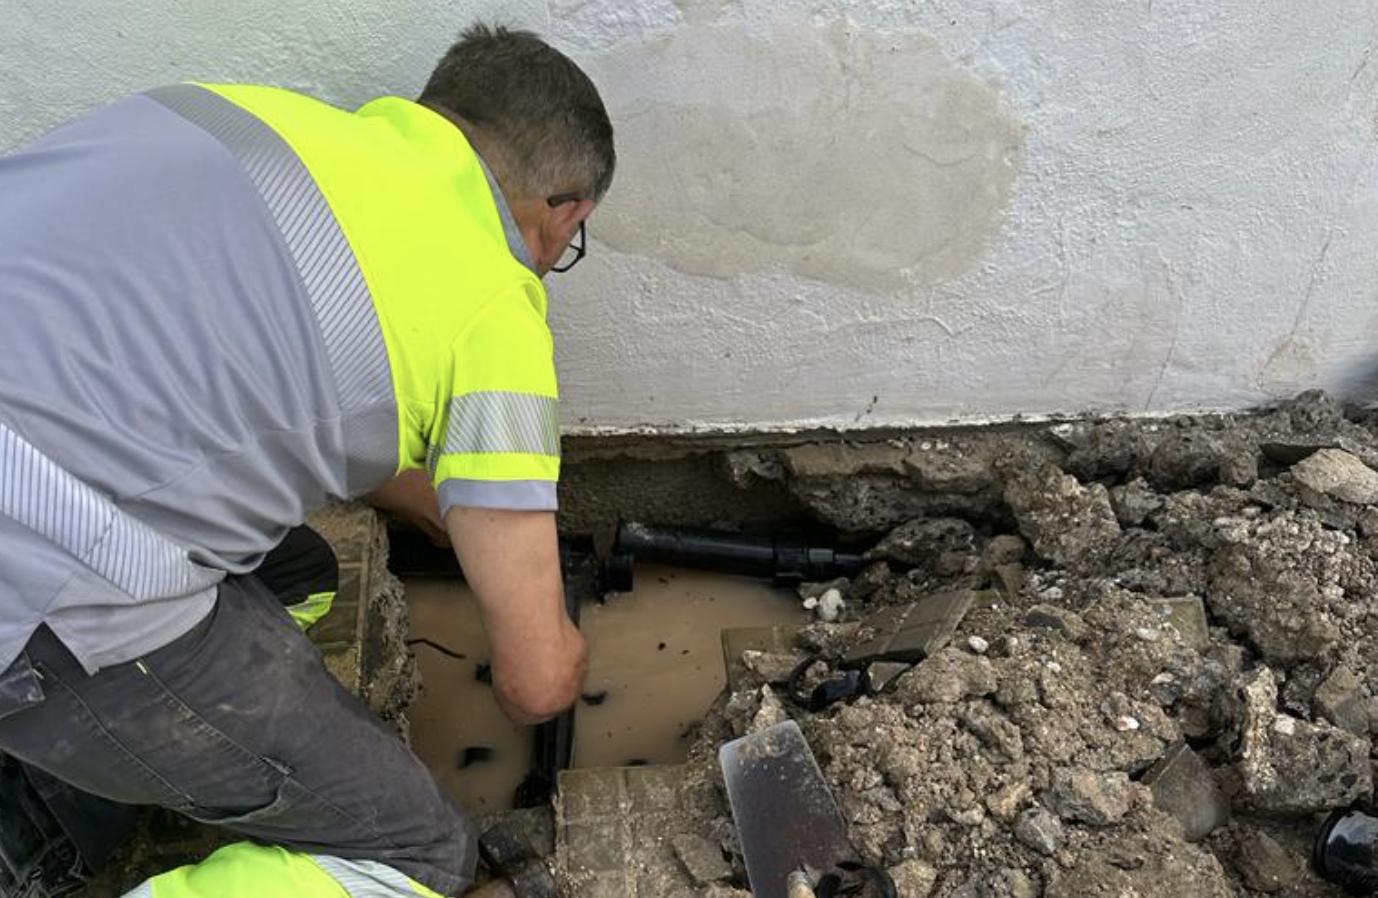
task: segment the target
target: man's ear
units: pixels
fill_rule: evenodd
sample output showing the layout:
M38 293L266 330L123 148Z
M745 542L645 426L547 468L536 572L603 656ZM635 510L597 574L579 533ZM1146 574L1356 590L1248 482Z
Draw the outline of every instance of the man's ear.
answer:
M579 223L585 220L591 214L596 204L592 199L583 199L577 201L567 202L552 208L546 220L548 229L552 237L558 238L563 235L571 235L577 228Z

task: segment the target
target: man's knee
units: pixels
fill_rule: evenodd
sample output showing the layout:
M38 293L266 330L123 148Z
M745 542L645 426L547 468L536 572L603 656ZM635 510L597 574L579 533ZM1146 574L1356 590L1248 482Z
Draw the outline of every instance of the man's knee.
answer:
M387 812L390 832L387 837L401 847L388 852L391 858L384 860L412 878L443 895L460 895L473 884L478 861L478 830L472 819L434 787L431 800L416 803L409 811L403 808Z

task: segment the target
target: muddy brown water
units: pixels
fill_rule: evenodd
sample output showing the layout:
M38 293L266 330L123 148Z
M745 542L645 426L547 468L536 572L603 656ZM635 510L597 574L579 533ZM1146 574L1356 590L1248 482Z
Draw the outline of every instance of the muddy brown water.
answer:
M804 623L806 616L793 592L755 581L696 571L639 565L634 593L584 605L580 625L590 644L590 670L576 714L575 766L591 767L682 762L689 744L686 734L704 714L725 684L719 633L721 629ZM423 638L465 657L456 659L429 644L414 643L424 687L410 713L413 747L450 795L476 814L510 807L512 794L530 766L531 731L509 723L499 710L489 687L474 675L489 656L475 600L463 584L449 580L415 579L406 582L413 639Z

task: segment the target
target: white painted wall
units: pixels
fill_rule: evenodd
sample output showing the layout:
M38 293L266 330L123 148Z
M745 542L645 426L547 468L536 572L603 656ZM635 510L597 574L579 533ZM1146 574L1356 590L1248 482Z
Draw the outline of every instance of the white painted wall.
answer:
M0 0L0 147L15 145L76 113L131 90L188 78L257 81L303 89L343 105L417 89L454 30L477 15L535 28L582 62L600 83L622 137L619 180L592 224L593 256L552 286L569 429L865 427L1095 411L1163 412L1240 407L1316 386L1367 399L1378 382L1378 64L1378 5L1368 0L793 0L483 0L453 3L440 0L83 0Z

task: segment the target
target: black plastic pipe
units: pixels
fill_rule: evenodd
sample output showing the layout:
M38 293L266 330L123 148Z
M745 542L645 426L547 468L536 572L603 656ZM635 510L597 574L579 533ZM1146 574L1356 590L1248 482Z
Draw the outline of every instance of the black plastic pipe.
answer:
M1378 895L1378 818L1355 808L1336 811L1329 817L1319 833L1314 845L1313 862L1316 869L1325 879L1343 886L1352 895Z
M624 521L618 528L614 551L620 555L630 555L638 561L702 569L774 581L778 585L796 585L802 582L818 582L855 575L865 566L861 554L791 536L750 536L724 531L651 525Z

